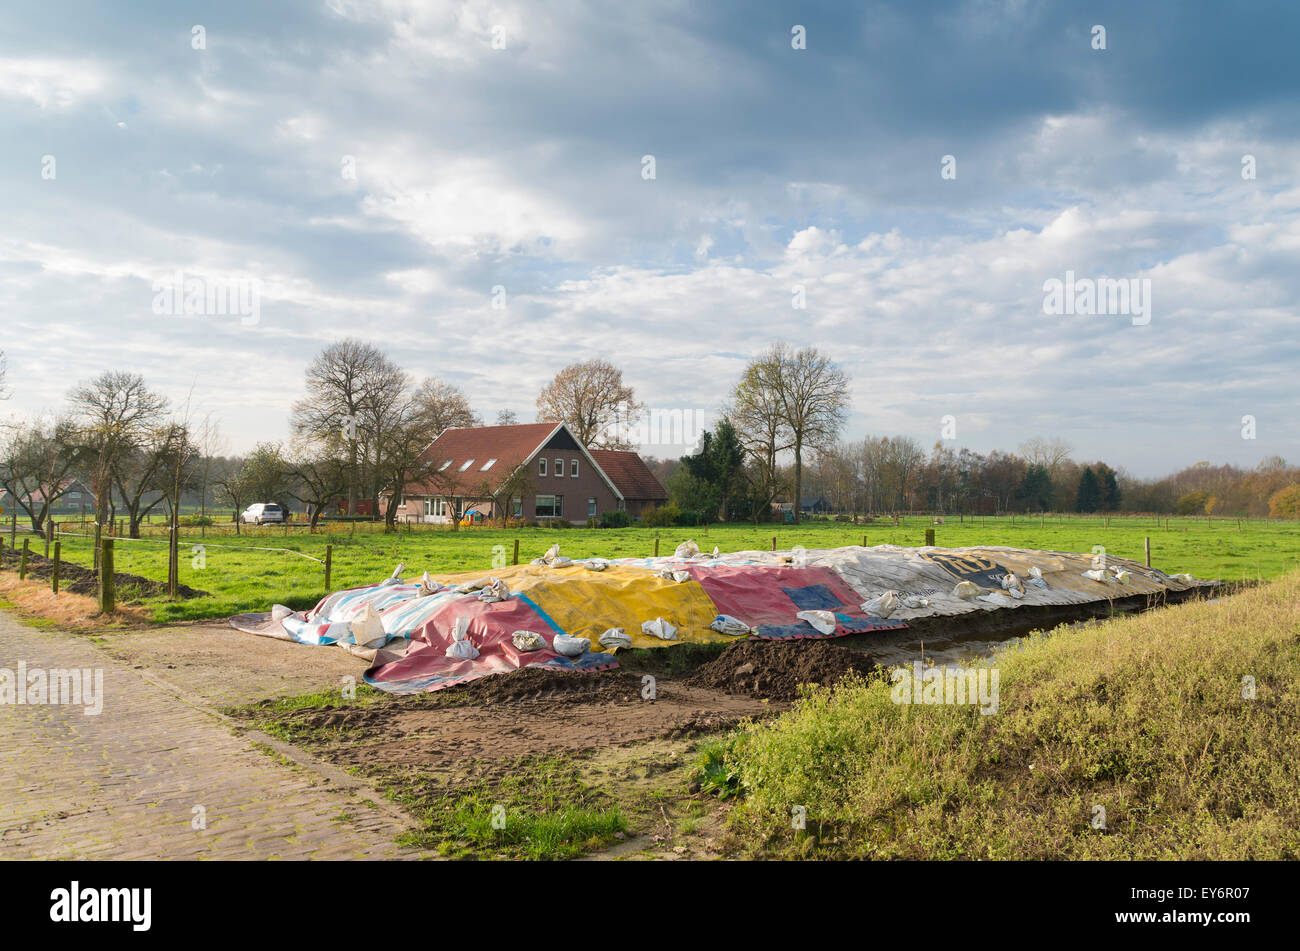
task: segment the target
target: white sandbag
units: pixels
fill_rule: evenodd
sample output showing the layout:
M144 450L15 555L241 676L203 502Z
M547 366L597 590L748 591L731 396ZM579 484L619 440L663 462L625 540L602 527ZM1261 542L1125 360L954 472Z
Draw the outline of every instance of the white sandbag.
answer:
M739 636L749 634L751 630L750 626L735 617L728 615L718 615L709 626L713 631L732 636Z
M436 593L444 587L434 580L426 570L421 579L420 588L417 597L425 597Z
M902 606L907 609L913 610L918 609L925 608L930 606L930 601L926 598L918 596L907 596L902 599Z
M1005 590L1010 591L1018 588L1023 594L1023 585L1021 581L1014 572L1009 572L1001 578L1001 587Z
M1042 579L1043 575L1041 569L1036 565L1034 565L1029 568L1028 573L1032 579Z
M719 547L715 545L712 554L712 558L716 559L720 557L720 552Z
M1007 593L1000 591L996 591L988 595L978 597L977 600L1000 607L1014 607L1016 603L1014 599L1009 597Z
M1030 577L1026 583L1028 584L1041 589L1046 589L1048 586L1045 580L1040 577Z
M1083 578L1103 583L1111 579L1107 572L1097 569L1086 571L1081 573Z
M588 570L597 571L602 571L607 570L610 566L610 562L602 558L592 558L583 563Z
M558 557L559 557L560 547L558 543L554 543L548 550L542 559L544 562L549 563Z
M697 543L693 540L689 540L678 545L675 550L674 557L680 559L689 559L699 555L699 549Z
M573 565L573 560L565 556L557 556L545 563L550 567L556 568L567 567Z
M900 606L900 600L896 591L888 590L875 598L861 604L861 609L868 617L889 618Z
M452 632L452 642L445 651L445 656L465 660L473 660L479 656L479 650L469 641L467 632L470 619L463 616L457 618L453 625Z
M632 646L632 640L630 636L626 634L624 628L610 628L598 637L598 644L606 649L629 648Z
M489 584L479 592L479 601L486 603L494 603L507 600L510 596L510 590L505 582L498 578L491 578Z
M389 577L380 583L380 587L394 585L402 583L402 574L407 566L403 563L399 563Z
M366 647L380 647L387 641L387 636L383 626L381 617L372 604L367 603L364 607L349 623L353 641L356 645Z
M978 586L971 582L963 580L955 586L952 593L956 597L963 599L970 599L978 596L980 590Z
M658 576L666 580L671 580L680 583L689 580L691 576L688 571L679 569L665 568L659 572Z
M663 640L677 640L677 628L661 617L643 622L642 627L642 633Z
M1191 583L1195 580L1193 575L1189 573L1180 573L1170 576L1172 580L1184 583Z
M460 594L469 594L480 590L489 585L490 579L486 577L462 583L456 586L454 590Z
M1010 588L1005 591L1005 594L1010 596L1012 599L1019 600L1025 598L1025 591L1021 588Z
M519 630L512 633L512 642L517 649L527 652L543 649L547 646L544 638L536 632L525 630Z
M807 622L823 635L829 635L834 633L838 622L833 612L822 610L809 610L796 613L796 617Z
M1129 571L1117 568L1113 568L1114 580L1121 584L1128 584L1131 579L1131 575Z
M590 647L590 640L586 638L571 637L563 634L556 634L551 643L552 650L565 656L577 657L588 651Z

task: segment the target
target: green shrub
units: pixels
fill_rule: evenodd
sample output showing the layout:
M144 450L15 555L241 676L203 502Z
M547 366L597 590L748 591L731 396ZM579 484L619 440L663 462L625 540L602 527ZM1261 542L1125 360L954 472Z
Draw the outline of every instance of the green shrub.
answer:
M682 515L681 510L672 502L660 507L651 507L643 511L641 519L643 524L647 527L670 527L677 524L677 519Z
M630 526L632 521L630 515L625 510L613 510L602 513L599 518L599 528L624 528Z

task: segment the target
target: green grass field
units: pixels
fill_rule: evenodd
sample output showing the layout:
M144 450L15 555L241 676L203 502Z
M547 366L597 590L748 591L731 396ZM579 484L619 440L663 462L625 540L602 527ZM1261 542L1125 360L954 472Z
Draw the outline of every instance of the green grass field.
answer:
M707 528L623 529L465 528L455 532L430 526L386 535L363 523L353 535L345 524L331 526L333 532L310 535L303 528L247 527L237 536L228 527L182 530L181 583L212 595L173 603L157 598L143 600L158 621L176 621L266 610L275 602L298 608L310 606L325 592L322 560L328 543L333 546L333 589L386 578L400 561L407 565L407 574L490 569L495 558L510 561L517 538L521 563L539 556L555 541L569 557L626 557L651 555L658 535L661 554L669 554L679 542L694 537L703 550L771 549L774 535L779 548L819 548L863 544L922 545L926 528L935 527L937 544L946 547L993 545L1086 552L1101 544L1110 555L1143 560L1143 537L1151 537L1153 565L1164 570L1229 581L1271 579L1300 565L1300 523L1294 521L1131 517L1049 516L1045 517L1007 516L958 520L951 517L933 527L929 518L911 517L856 526L832 522L809 522L799 525L714 525ZM141 541L121 539L115 544L116 571L159 580L166 579L166 541L156 527ZM92 564L92 543L89 537L62 535L63 558L82 565Z

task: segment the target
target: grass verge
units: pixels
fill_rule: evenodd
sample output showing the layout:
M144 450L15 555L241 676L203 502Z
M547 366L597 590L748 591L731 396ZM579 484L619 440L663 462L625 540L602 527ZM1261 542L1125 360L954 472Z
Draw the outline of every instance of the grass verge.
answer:
M900 705L891 699L892 684L884 675L842 683L833 689L812 688L790 713L701 747L696 780L708 791L741 798L730 824L753 854L875 858L1046 859L1280 859L1300 856L1300 572L1215 603L1194 603L1025 640L989 661L999 672L998 712L983 716L975 705ZM805 829L792 820L800 808L806 812Z

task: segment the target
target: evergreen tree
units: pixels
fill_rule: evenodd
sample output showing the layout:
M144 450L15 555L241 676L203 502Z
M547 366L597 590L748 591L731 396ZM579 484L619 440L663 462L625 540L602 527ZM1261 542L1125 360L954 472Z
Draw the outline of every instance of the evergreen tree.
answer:
M1122 498L1115 471L1111 468L1100 463L1098 467L1100 482L1100 506L1103 511L1119 511Z
M682 457L682 468L689 478L674 480L682 496L679 503L684 509L688 507L698 512L706 520L720 519L725 521L733 504L740 501L743 485L744 448L734 427L729 420L723 418L712 433L705 431L702 438L700 451L695 455Z
M1082 513L1089 513L1098 511L1101 506L1101 486L1096 475L1091 467L1085 467L1081 476L1076 499L1076 511Z
M1045 511L1050 508L1053 494L1053 484L1048 470L1044 465L1034 464L1027 467L1018 493L1021 503L1026 509L1034 511Z

